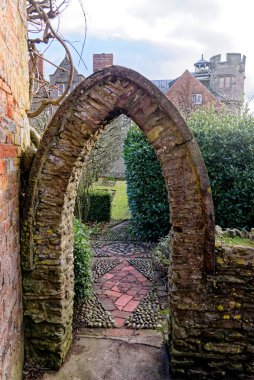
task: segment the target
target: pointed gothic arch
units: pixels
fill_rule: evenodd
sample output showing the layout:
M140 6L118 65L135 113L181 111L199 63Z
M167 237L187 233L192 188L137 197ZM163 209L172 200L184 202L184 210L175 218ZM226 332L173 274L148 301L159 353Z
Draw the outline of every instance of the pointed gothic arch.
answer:
M213 207L209 182L204 163L198 147L191 133L179 113L163 94L149 81L141 75L129 69L117 66L113 66L96 73L83 81L64 102L54 116L43 137L32 166L26 198L22 237L22 256L24 275L25 326L28 355L48 366L59 368L70 345L72 337L73 289L73 258L72 254L73 240L72 221L77 183L84 162L88 153L95 143L100 133L113 118L121 114L127 115L140 127L154 148L161 165L169 196L172 230L172 262L170 270L171 291L170 298L170 305L173 312L179 299L204 292L203 282L207 274L214 270L214 228Z

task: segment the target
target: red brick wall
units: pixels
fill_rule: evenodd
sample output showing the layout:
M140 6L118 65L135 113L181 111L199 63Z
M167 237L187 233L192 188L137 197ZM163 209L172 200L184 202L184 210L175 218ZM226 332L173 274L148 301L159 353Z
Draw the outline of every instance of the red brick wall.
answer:
M102 69L113 65L113 54L107 54L104 53L100 54L93 54L93 72L95 72Z
M25 20L25 0L19 1L9 0L0 6L0 114L0 380L16 380L21 379L23 352L21 272L20 267L19 226L20 159L22 146L26 146L27 124L25 113L28 103L28 84L27 56Z
M173 103L183 116L187 115L191 112L196 110L197 108L210 106L214 105L216 109L220 109L222 106L221 102L197 79L187 70L177 79L177 80L171 87L166 95L169 100ZM202 104L198 105L193 103L192 98L194 94L202 94Z

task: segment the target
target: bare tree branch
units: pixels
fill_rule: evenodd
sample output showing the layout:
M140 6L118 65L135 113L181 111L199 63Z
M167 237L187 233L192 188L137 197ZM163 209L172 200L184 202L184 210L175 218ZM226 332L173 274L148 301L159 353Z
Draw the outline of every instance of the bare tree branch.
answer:
M26 2L29 4L28 11L28 15L32 15L38 18L43 22L45 26L43 36L42 38L33 39L29 39L28 42L31 47L36 43L48 43L49 39L54 38L63 46L65 50L69 60L70 65L70 69L69 78L66 86L64 91L61 96L55 99L43 99L40 106L35 111L27 113L29 118L38 116L49 104L56 106L58 106L68 93L73 79L74 71L74 67L72 57L69 49L67 45L60 35L56 32L51 23L50 20L58 15L61 7L64 3L65 5L70 2L67 0L63 0L61 4L56 8L53 7L54 3L50 0L41 1L29 0ZM32 94L33 90L34 81L30 79L30 95ZM35 72L35 65L32 65L32 74L36 73ZM50 11L46 12L47 8ZM36 56L36 54L33 55Z

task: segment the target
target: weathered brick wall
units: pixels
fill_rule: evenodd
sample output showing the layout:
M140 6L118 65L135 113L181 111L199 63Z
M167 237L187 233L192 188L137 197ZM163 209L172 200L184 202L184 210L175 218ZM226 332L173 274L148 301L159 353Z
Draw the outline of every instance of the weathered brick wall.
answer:
M0 379L12 380L21 379L22 362L23 356L21 283L19 253L19 203L20 175L19 171L21 151L28 141L28 131L25 110L28 105L28 75L27 62L25 0L19 1L9 0L1 2L0 9L0 137L0 267Z
M180 77L172 86L169 90L166 95L168 99L172 102L182 115L187 115L192 112L201 107L205 107L213 105L217 109L221 109L222 105L218 99L197 79L187 70L180 76ZM194 104L192 98L194 94L202 94L202 104Z
M113 54L107 54L103 53L101 54L93 54L93 72L100 70L113 65Z

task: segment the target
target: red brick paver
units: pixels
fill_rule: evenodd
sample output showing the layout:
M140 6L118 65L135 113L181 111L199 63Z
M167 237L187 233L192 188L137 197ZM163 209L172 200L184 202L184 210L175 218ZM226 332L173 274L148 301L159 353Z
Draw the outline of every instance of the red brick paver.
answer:
M124 307L133 297L129 295L125 294L123 294L115 303L116 306L119 306Z
M131 300L123 309L123 311L133 312L137 307L139 303L139 301L137 301Z
M105 310L110 312L116 323L116 327L123 328L125 321L138 306L141 300L149 291L152 285L149 280L127 261L123 258L121 262L107 273L97 279L96 283L94 285L94 289Z

